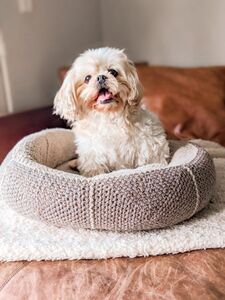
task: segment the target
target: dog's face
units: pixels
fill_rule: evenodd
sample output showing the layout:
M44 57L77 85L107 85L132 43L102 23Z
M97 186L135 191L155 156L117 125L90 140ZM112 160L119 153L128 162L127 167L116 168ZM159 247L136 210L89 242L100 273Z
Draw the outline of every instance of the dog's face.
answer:
M85 52L76 59L70 70L67 74L61 88L56 95L54 102L55 112L64 118L71 122L84 117L91 111L96 111L104 113L115 112L122 110L127 106L138 106L141 98L141 86L133 63L129 61L127 57L122 50L111 48L100 48L93 50L89 50Z

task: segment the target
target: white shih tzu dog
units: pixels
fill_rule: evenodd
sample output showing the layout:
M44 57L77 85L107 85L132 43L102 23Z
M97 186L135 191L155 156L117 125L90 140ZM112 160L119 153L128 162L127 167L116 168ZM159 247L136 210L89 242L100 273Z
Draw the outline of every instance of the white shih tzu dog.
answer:
M88 50L82 54L75 60L54 100L54 112L72 124L72 129L75 135L75 147L78 158L75 162L74 166L79 170L80 174L88 177L125 168L134 168L148 164L153 163L167 164L167 159L169 155L169 149L164 131L158 119L154 114L142 109L140 105L142 90L134 64L127 57L123 50L112 48L101 48Z

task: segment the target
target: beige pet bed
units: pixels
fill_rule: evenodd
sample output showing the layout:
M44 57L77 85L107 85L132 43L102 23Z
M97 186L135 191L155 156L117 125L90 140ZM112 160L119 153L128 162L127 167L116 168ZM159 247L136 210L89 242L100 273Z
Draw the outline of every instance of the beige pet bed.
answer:
M171 153L171 160L168 166L148 165L136 169L115 171L111 173L88 178L70 172L66 162L72 159L75 154L72 131L64 129L51 129L30 135L21 140L11 151L4 161L0 169L0 192L4 201L12 208L25 216L43 221L61 227L100 229L116 231L126 231L147 230L169 226L188 219L207 205L213 195L215 180L215 171L213 163L208 153L202 148L191 143L185 144L173 141L170 143Z

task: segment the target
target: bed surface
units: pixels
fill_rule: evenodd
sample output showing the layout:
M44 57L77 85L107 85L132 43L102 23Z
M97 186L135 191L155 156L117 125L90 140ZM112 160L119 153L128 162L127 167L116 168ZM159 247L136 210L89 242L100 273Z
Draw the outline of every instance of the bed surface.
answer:
M122 258L103 260L57 261L52 262L48 261L40 261L5 263L0 263L0 300L21 299L84 299L88 300L99 299L158 299L178 299L182 300L191 299L205 300L212 299L225 299L225 249L219 249L215 250L211 249L175 255L166 255L153 257L128 259L129 258Z
M131 299L196 299L200 300L215 299L225 299L225 249L210 249L181 254L129 259L125 258L102 260L58 261L40 261L4 263L0 263L0 300L11 299ZM185 71L178 69L147 67L140 75L145 87L149 88L149 99L147 90L145 101L146 106L158 112L169 133L178 138L207 138L225 144L225 105L224 101L225 67L213 68L189 69ZM47 127L54 127L49 113L50 109L46 109L20 115L7 116L0 119L0 161L4 158L7 152L16 142L20 138L29 133L40 130ZM173 123L174 117L178 120L176 124ZM41 116L45 121L39 122ZM16 123L17 131L13 130ZM176 99L182 99L179 104ZM173 106L176 102L176 110ZM172 118L168 118L171 112Z

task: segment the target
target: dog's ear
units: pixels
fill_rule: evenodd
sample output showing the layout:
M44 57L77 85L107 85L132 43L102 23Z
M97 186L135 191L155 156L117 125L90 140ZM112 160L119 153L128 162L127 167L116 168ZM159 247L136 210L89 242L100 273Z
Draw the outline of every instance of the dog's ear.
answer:
M68 123L73 123L75 120L78 113L77 108L77 99L75 90L75 86L73 70L71 69L67 74L65 78L61 87L57 93L54 99L54 114L58 115L62 118L68 121Z
M130 91L129 95L128 96L128 104L132 106L138 106L143 95L143 89L138 77L138 75L135 67L132 61L128 61L128 71L127 75Z

